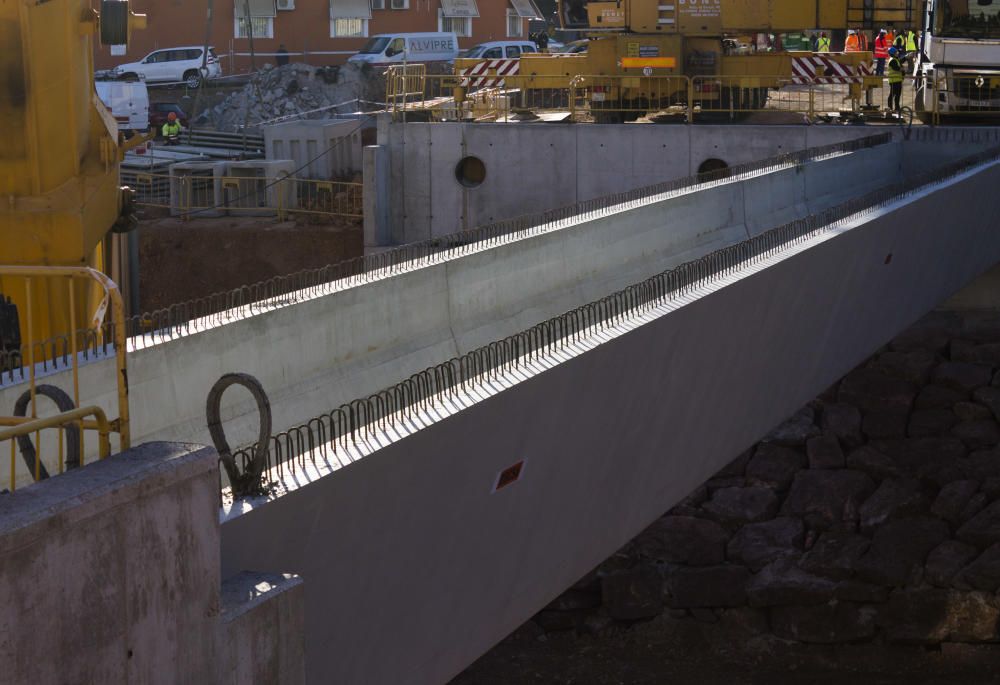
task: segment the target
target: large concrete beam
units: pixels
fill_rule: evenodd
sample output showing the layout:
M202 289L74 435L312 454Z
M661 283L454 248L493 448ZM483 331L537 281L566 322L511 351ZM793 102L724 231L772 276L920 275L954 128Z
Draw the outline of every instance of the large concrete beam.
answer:
M309 682L442 684L629 539L759 437L949 295L1000 260L1000 236L993 217L1000 213L1000 165L994 164L912 196L732 276L695 291L642 325L606 338L586 351L565 352L520 375L519 382L455 414L438 406L439 419L427 427L223 524L223 567L289 568L306 578ZM494 494L497 473L524 459L522 479Z
M891 144L795 166L791 165L747 178L703 185L610 211L587 214L549 230L389 276L363 286L356 286L129 353L129 372L134 440L186 440L209 442L203 404L213 382L226 372L248 372L257 376L270 396L275 428L282 429L305 421L353 399L376 392L428 367L492 341L500 339L675 265L897 180L900 170L898 145ZM256 438L256 406L250 398L235 391L226 396L222 414L231 445L244 445ZM116 396L110 361L83 366L80 380L87 404L95 402L112 410ZM11 406L24 387L0 388L0 406ZM72 376L67 372L48 377L45 382L69 388Z

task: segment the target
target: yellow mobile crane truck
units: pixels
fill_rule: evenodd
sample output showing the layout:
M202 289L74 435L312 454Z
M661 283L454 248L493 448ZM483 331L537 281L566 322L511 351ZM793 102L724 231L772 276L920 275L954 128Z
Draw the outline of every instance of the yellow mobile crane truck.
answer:
M739 37L757 33L777 33L808 30L866 30L877 26L918 27L921 18L916 0L558 0L558 17L563 30L580 31L590 38L586 52L571 54L523 54L517 72L505 78L505 87L520 89L530 104L532 91L586 89L595 121L619 121L645 112L692 100L721 109L757 109L763 107L771 90L815 76L850 84L850 96L855 104L860 100L872 56L871 52L825 53L819 58L811 52L755 52L740 48ZM461 97L477 84L490 83L491 72L476 61L456 60ZM478 79L462 77L478 70Z
M0 144L0 351L11 352L30 318L35 341L93 326L101 300L92 284L78 283L73 298L64 284L36 276L30 292L26 290L26 271L43 267L92 267L103 271L107 262L103 242L110 230L129 228L129 194L119 186L119 162L124 151L115 121L95 92L92 39L98 34L103 44L127 44L130 28L145 28L145 15L131 14L127 0L103 0L100 13L91 8L91 0L0 1L0 121L3 127Z

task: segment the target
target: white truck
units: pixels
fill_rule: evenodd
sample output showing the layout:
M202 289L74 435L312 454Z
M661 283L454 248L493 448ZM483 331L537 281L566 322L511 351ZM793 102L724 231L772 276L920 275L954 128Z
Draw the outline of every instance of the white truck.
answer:
M917 113L925 122L936 118L972 118L1000 115L1000 0L926 0L924 8L924 29L915 74L919 77L916 98Z

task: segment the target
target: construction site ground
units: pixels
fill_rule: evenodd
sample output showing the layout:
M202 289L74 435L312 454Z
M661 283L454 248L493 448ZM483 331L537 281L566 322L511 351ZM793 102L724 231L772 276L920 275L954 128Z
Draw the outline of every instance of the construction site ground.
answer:
M165 211L143 209L138 233L140 245L140 298L142 311L153 311L170 305L306 269L316 268L361 255L363 251L361 219L330 217L316 217L279 222L276 218L257 217L197 218L186 220L165 215Z

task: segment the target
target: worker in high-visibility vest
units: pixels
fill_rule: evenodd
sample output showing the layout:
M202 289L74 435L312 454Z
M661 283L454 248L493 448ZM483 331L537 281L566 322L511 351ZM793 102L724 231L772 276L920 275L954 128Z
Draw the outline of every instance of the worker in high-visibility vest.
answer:
M912 29L908 29L905 33L905 47L907 59L912 60L916 59L918 48L918 43L917 34Z
M853 30L848 30L848 33L845 44L845 52L860 52L862 51L860 39L857 33Z
M831 40L825 32L821 32L820 36L817 42L817 46L818 52L830 52L831 46Z
M900 54L896 47L891 47L888 51L889 56L888 65L888 79L890 86L890 93L888 99L888 109L897 113L901 112L901 96L904 77Z
M176 112L169 112L167 120L163 125L161 131L163 137L168 144L177 144L182 128L181 123L177 119Z
M881 29L875 41L874 48L874 54L876 65L876 75L884 75L885 71L885 65L889 55L888 51L891 45L887 38L887 33L885 29Z

